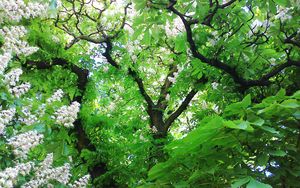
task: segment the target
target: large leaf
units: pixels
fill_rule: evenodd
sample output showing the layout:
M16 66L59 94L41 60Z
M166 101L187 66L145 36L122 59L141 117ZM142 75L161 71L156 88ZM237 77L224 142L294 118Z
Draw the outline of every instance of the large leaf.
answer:
M240 179L235 180L233 184L230 186L233 188L238 188L247 183L250 181L251 177L248 176Z
M282 157L286 156L286 152L285 152L281 150L275 150L277 151L273 151L269 152L269 154L275 156Z
M239 129L248 131L252 131L254 130L253 128L248 121L238 120L234 121L225 121L224 124L226 127L234 129Z
M274 0L274 2L281 6L287 6L288 4L288 0Z
M250 182L247 184L246 188L271 188L273 187L267 184L262 183L252 178L251 178Z
M251 104L251 97L252 96L248 95L240 102L234 103L230 105L228 105L225 109L225 116L230 116L234 115L243 114L243 113L247 107Z

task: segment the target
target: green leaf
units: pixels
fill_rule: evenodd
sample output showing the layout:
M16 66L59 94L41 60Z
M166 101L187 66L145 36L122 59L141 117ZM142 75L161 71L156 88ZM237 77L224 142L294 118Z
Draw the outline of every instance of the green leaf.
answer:
M44 133L46 130L45 124L39 123L37 124L35 124L27 126L23 126L21 130L21 132L26 132L31 130L35 130L40 133Z
M134 31L134 32L132 36L132 38L136 39L137 38L142 34L144 30L143 29L141 26L140 28L139 28L135 30Z
M151 43L151 38L150 31L148 28L144 33L143 39L142 42L146 45L150 45Z
M238 188L247 183L250 181L251 177L248 176L240 179L235 180L233 184L232 183L231 188Z
M72 100L73 100L76 92L76 88L70 87L72 88L67 89L69 90L67 91L71 101Z
M230 128L235 129L239 129L248 131L252 131L254 130L252 126L249 125L251 124L247 121L240 120L236 120L234 121L226 121L224 122L224 126Z
M275 3L281 6L285 6L284 7L288 5L288 0L274 0Z
M225 116L229 116L237 114L243 114L245 109L251 104L251 97L249 93L241 102L234 103L230 105L228 105L225 109Z
M271 188L273 187L267 184L262 183L252 178L251 178L250 182L247 184L246 188Z
M266 166L267 163L269 159L269 155L268 155L265 153L264 153L258 157L257 162L257 166Z
M187 182L183 181L179 181L181 182L175 184L174 187L177 188L189 188L190 186Z
M261 126L260 128L271 133L276 134L280 134L278 130L277 132L274 128L267 126Z
M261 126L265 123L265 120L261 118L258 117L258 118L251 122L250 122L252 125Z
M69 149L69 147L65 141L63 141L62 144L63 145L62 148L62 153L60 153L64 156L68 156L70 152Z
M281 103L281 106L287 108L298 108L300 106L298 101L294 99L287 99L289 100L285 100L285 101Z
M295 118L299 120L300 118L300 110L297 110L293 115Z
M148 0L135 0L133 1L135 5L135 9L137 10L141 10L145 8L147 1Z
M162 178L168 174L168 171L169 173L172 169L172 166L168 165L168 163L166 162L164 163L159 163L157 164L152 168L151 169L148 173L148 177L150 181L153 180L160 178Z
M0 95L1 100L7 101L5 100L9 99L7 98L7 94L3 92L1 92L1 97Z
M276 14L277 10L276 5L273 0L269 0L269 8L271 11L271 13Z
M171 154L175 156L179 156L190 153L191 152L196 150L197 151L199 146L204 143L213 139L214 138L216 138L219 132L223 126L223 120L221 117L217 116L211 116L213 117L209 117L205 118L200 122L201 126L189 133L187 136L180 140L175 141L166 146L168 147L165 148L172 152Z
M273 49L266 49L263 51L264 55L269 56L274 56L275 53L276 55L276 51Z
M175 40L175 50L178 51L185 51L186 47L186 40L184 36L183 35L179 35Z
M269 152L269 154L275 156L282 157L286 156L286 152L285 152L281 150L275 150L277 151L273 151Z
M300 99L300 90L298 90L298 91L294 93L291 97L291 98Z
M203 74L202 72L199 72L198 76L197 74L197 79L198 79L202 78Z
M280 89L276 95L276 97L280 99L285 97L286 93L286 90L282 88L283 89Z

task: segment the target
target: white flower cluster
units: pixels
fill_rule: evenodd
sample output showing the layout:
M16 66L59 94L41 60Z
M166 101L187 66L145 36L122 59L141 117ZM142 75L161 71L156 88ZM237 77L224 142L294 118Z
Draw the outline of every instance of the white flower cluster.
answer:
M21 38L25 36L27 33L27 31L24 26L14 26L6 27L6 26L2 28L4 29L0 29L0 34L4 39L5 42L4 43L2 47L3 51L7 52L16 53L17 55L21 55L22 54L26 56L30 55L38 50L38 48L36 47L30 47L28 43L25 41L21 40Z
M54 42L58 44L60 43L60 39L58 37L53 35L52 38L53 42Z
M36 168L35 176L36 177L23 185L22 184L22 188L34 188L42 186L48 184L49 179L50 180L55 180L65 185L67 185L69 181L71 176L70 171L70 164L66 163L62 166L54 168L52 167L53 159L53 154L51 153L46 156L46 157L39 167Z
M77 118L77 113L78 113L80 109L80 105L79 103L75 101L76 102L71 102L73 103L69 106L63 106L55 112L56 119L56 123L60 125L62 125L68 128L75 126L73 124Z
M36 146L41 143L44 136L36 131L29 131L15 136L9 139L8 140L8 145L11 145L13 148L13 152L16 156L24 158L26 158L26 154L30 151L30 149Z
M64 94L64 93L62 89L58 89L51 97L47 99L47 103L51 103L56 101L60 101L62 98Z
M53 161L53 153L51 153L47 154L47 155L43 161L40 165L41 166L37 169L40 171L45 170L49 168L51 168Z
M31 84L27 82L9 89L9 92L13 95L18 98L22 95L24 94L30 89L31 85Z
M5 128L8 123L9 125L10 120L11 122L16 112L17 111L13 108L9 108L11 109L5 110L0 111L0 135L4 133Z
M289 11L293 9L294 8L290 8L276 7L278 8L277 13L275 17L275 19L279 19L284 22L284 21L291 20L292 18L292 17L289 13Z
M22 176L29 174L29 173L34 166L35 165L31 162L26 162L28 163L22 163L15 165L17 166L6 168L4 171L0 172L0 187L11 188L15 187L14 186L14 184L19 174L24 175Z
M0 74L2 74L8 65L9 62L11 58L11 54L6 52L7 53L5 53L2 55L0 55Z
M46 104L44 103L42 104L38 107L38 108L36 112L38 118L39 116L39 118L45 115L46 108Z
M212 31L214 32L211 32L212 37L209 38L208 41L210 45L215 46L219 40L218 32L216 31Z
M271 25L268 20L263 21L263 22L257 19L255 19L251 24L251 29L248 33L249 38L250 37L254 35L252 34L258 33L259 29L262 29L263 27L263 30Z
M35 188L43 186L48 185L50 180L55 180L63 184L73 188L85 188L87 185L90 178L90 175L86 175L82 177L78 180L73 183L73 184L69 183L71 175L70 172L70 164L66 162L63 166L57 167L52 167L53 163L53 153L49 153L51 154L47 154L46 158L36 167L34 168L35 174L35 178L33 179L21 186L23 188Z
M21 69L17 68L10 71L10 72L4 75L4 83L6 83L9 91L12 94L16 97L19 97L25 93L29 90L31 86L30 83L24 83L20 85L16 86L19 81L20 75L24 72Z
M86 175L82 177L78 180L74 182L75 183L68 185L72 188L85 188L87 185L90 178L90 177L89 173L88 175Z
M22 108L22 117L19 117L19 121L24 124L27 125L31 125L37 122L38 122L38 120L37 116L31 113L31 109L32 107L30 106L26 106Z
M169 92L166 96L166 101L169 101L170 100L170 96Z
M166 24L165 29L167 36L171 37L175 37L176 36L184 31L184 25L181 20L180 18L175 18L172 23L168 22Z
M40 17L46 13L47 6L36 2L30 2L22 0L0 0L0 25L1 23L0 35L5 40L1 47L0 62L0 66L1 82L6 84L9 92L15 97L19 97L30 89L30 83L24 83L18 84L22 71L21 69L6 70L9 66L12 56L17 55L23 55L27 56L37 51L39 49L35 47L30 47L28 43L24 40L27 31L24 26L16 26L17 22L24 18ZM70 171L70 166L67 162L64 166L56 167L52 167L53 155L49 154L41 165L34 167L35 161L25 163L27 159L27 155L30 150L38 145L43 141L44 135L39 133L35 130L22 133L18 133L18 131L14 130L14 136L9 138L5 137L7 142L6 144L12 149L12 153L16 156L18 161L23 163L14 163L13 167L7 168L0 172L0 187L10 188L19 186L18 178L22 175L29 175L32 180L22 186L28 188L32 187L36 188L40 186L49 185L49 180L55 180L66 185L71 185L69 181L71 176ZM13 120L15 121L14 117L19 117L19 121L27 125L37 122L41 116L45 111L46 104L42 104L33 114L30 106L22 107L22 113L16 116L16 111L14 108L4 109L0 106L0 134L5 134L5 127ZM67 126L74 122L77 116L79 109L79 103L75 102L70 106L65 109L66 111L61 110L63 118L59 121L65 123ZM62 90L57 90L48 102L50 103L57 100L61 100L63 94ZM74 185L84 187L84 183L88 181L88 175L75 182ZM34 172L35 176L32 179L32 175L34 174L30 172ZM6 26L11 24L11 26Z
M179 74L179 72L175 72L174 71L173 76L169 76L168 79L170 82L174 84L175 83L177 78Z
M19 81L20 75L22 75L23 71L21 70L23 69L17 68L10 71L10 72L4 75L4 82L10 86L16 86Z
M220 83L215 82L212 82L211 85L214 90L216 90L218 88L219 84Z
M102 17L101 18L101 24L104 30L105 30L109 31L114 29L117 24L117 22L115 22L111 21L116 19L114 18L119 18L121 21L122 17L122 12L121 14L120 10L123 10L125 5L123 0L118 2L112 3L108 8L107 6L107 11L104 12ZM101 6L102 6L105 4L103 3L98 4ZM92 11L95 10L94 8Z
M26 4L24 0L1 0L0 3L0 18L2 18L0 21L1 24L4 20L3 19L5 19L9 21L13 21L18 22L23 18L27 19L36 17L40 17L44 16L47 12L47 9L48 5L35 2L30 2Z
M137 58L136 52L140 52L142 49L141 50L140 40L142 40L142 38L138 37L138 39L133 41L128 41L124 47L130 56L130 57L134 64L135 63L136 63L138 56ZM103 62L107 63L107 60L105 59L106 61Z

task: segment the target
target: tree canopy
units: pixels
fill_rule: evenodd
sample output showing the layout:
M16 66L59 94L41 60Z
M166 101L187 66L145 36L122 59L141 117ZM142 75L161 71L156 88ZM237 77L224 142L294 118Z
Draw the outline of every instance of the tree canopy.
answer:
M249 188L298 187L300 180L300 30L300 0L2 0L0 7L0 187L187 187L244 187Z

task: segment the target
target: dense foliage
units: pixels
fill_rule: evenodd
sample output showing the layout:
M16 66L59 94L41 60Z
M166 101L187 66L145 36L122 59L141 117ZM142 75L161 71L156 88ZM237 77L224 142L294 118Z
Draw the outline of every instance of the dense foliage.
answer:
M300 180L300 56L300 0L60 0L2 0L0 6L0 187L231 187L263 188L274 187L298 187Z

